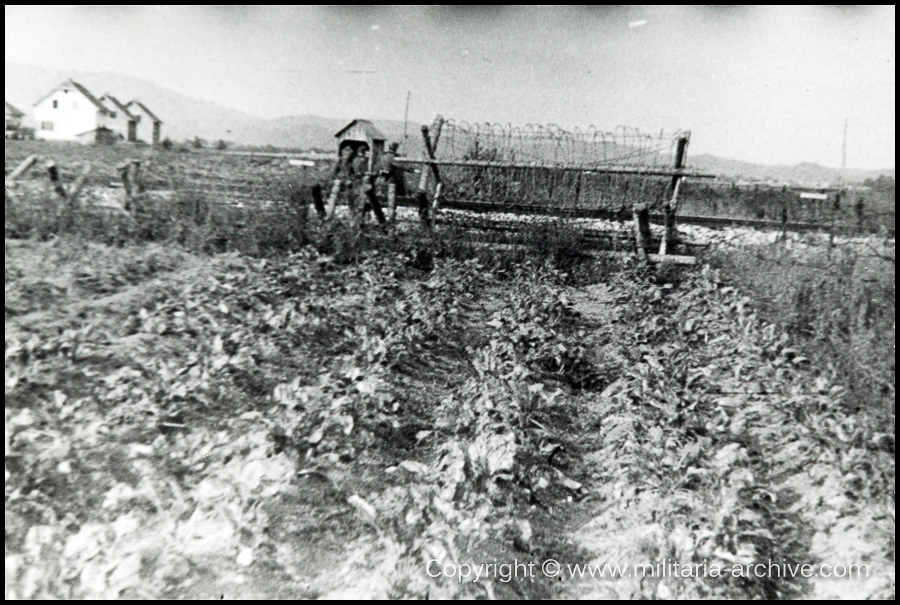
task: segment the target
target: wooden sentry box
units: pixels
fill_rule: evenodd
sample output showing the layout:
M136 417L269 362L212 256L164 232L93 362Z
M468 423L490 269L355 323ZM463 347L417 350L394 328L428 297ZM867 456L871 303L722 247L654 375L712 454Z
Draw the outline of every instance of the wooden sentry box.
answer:
M338 142L338 157L340 158L344 148L350 147L356 150L360 148L366 148L368 152L368 170L371 174L379 164L381 156L384 152L386 138L374 125L371 121L356 118L334 135Z

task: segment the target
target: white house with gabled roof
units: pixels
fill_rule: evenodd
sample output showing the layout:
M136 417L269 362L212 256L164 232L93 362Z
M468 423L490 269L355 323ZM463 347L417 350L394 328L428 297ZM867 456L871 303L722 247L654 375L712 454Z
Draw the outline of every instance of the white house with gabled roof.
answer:
M124 104L111 94L105 93L100 99L101 103L113 112L107 121L107 125L113 132L117 139L132 142L137 141L137 133L138 117L132 114Z
M91 142L105 142L113 138L110 125L117 116L116 112L105 105L86 88L80 84L70 79L55 87L35 103L33 109L35 124L35 138L49 140Z
M15 133L22 127L22 119L25 114L7 101L5 103L5 133Z
M162 121L143 103L137 100L133 100L126 105L129 112L137 118L137 139L155 145L160 143Z

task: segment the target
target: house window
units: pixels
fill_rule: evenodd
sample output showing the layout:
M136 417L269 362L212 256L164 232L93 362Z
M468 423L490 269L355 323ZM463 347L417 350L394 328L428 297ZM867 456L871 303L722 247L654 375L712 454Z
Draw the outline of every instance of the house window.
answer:
M111 111L113 112L110 112L110 117L114 119L117 117L117 113L115 111Z
M58 108L58 102L57 100L53 100L52 103L52 107L55 108L53 109Z
M41 124L41 130L50 131L54 130L53 129L53 122L51 121L42 121Z

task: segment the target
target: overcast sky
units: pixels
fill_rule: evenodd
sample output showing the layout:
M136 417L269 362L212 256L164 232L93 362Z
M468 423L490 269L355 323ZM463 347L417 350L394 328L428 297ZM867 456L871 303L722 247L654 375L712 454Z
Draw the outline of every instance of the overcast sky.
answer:
M407 90L411 93L410 119L429 123L437 113L460 120L555 124L566 127L595 125L607 130L624 124L650 130L692 129L691 151L757 162L794 163L809 161L840 167L844 119L849 121L848 168L890 168L895 164L895 7L675 7L576 8L326 7L6 7L6 60L55 69L112 72L146 79L170 89L264 117L296 114L403 119Z

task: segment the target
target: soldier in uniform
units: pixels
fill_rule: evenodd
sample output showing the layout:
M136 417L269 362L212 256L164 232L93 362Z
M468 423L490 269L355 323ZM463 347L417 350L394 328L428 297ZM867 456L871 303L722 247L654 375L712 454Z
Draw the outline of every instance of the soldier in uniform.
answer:
M364 146L360 146L357 151L351 165L352 183L352 188L350 193L351 201L350 205L351 211L355 212L360 211L365 212L365 203L364 199L367 183L368 167L368 149Z
M392 220L396 219L396 196L405 196L407 193L404 176L404 172L413 172L413 170L405 167L396 162L398 154L399 143L395 141L389 145L388 150L382 157L378 173L379 179L378 178L379 189L384 192L383 196L387 198Z
M398 154L399 143L395 141L390 144L387 152L383 156L380 169L379 174L387 184L394 183L397 195L406 196L405 180L402 173L414 171L412 169L404 167L396 162Z
M350 146L346 146L341 149L339 157L335 165L332 176L333 184L331 193L328 202L328 215L332 214L340 196L346 193L349 195L349 204L352 208L355 202L353 198L354 191L353 182L353 164L356 154L356 150Z

